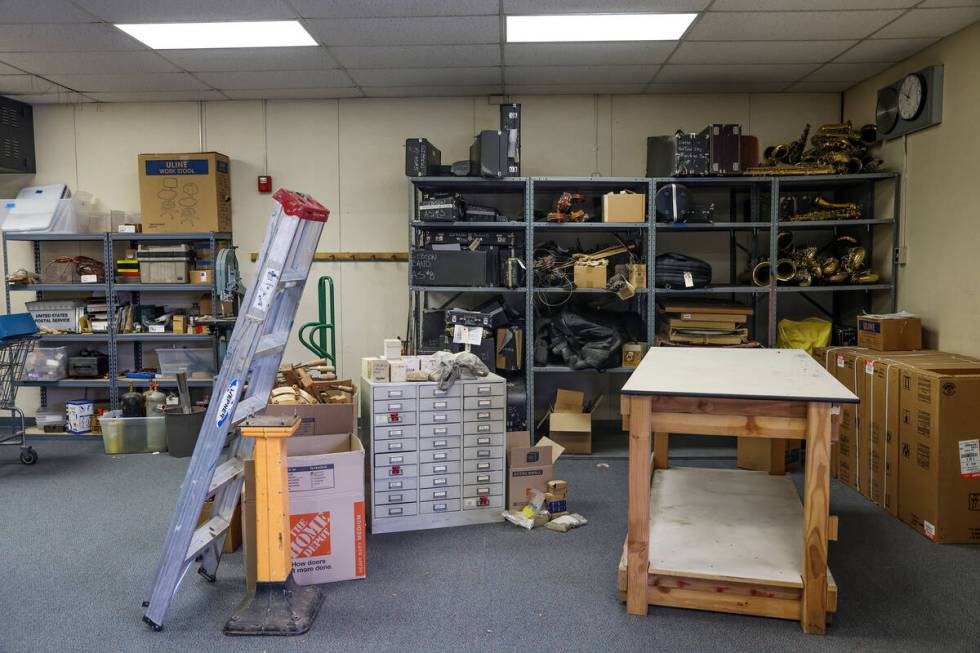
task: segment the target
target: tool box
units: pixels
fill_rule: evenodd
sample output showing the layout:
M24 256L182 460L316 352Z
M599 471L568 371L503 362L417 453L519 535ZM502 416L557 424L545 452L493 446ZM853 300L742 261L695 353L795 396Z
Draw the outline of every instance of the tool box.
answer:
M194 252L190 244L168 244L164 245L144 244L139 245L136 258L139 262L140 276L141 283L188 283L194 258Z

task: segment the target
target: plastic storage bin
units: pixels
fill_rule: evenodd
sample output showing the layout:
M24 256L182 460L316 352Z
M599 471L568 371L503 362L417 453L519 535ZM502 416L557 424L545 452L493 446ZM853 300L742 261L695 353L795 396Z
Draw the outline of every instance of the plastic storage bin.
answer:
M45 432L64 432L66 429L66 414L64 410L42 409L38 409L35 415L35 419L37 427Z
M60 185L26 187L21 190L16 199L4 200L0 201L0 223L4 232L57 233L79 233L78 202L67 197L68 193L66 186Z
M103 438L104 447L107 454L146 453L167 451L165 417L150 417L122 418L122 410L113 410L99 417Z
M27 355L22 379L26 381L41 382L54 382L66 378L68 356L66 347L58 347L48 348L37 347Z
M172 377L181 371L185 372L189 378L212 378L215 373L214 353L212 349L196 348L161 348L156 350L160 366L160 373L164 376Z

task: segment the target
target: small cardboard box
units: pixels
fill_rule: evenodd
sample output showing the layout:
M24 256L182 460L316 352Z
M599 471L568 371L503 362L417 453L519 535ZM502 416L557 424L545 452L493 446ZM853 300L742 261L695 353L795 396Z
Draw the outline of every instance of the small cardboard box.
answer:
M361 374L363 378L376 383L386 383L390 381L390 368L389 361L381 357L366 357L361 359L362 363L362 369Z
M190 282L194 284L212 284L213 274L211 269L196 269L191 271L191 278Z
M386 338L383 342L383 357L388 360L396 360L401 358L402 354L402 341L397 338Z
M577 288L598 288L602 289L606 288L607 282L608 263L605 259L586 263L576 263L573 268L573 279L574 283Z
M607 193L603 195L603 222L610 223L636 223L645 221L646 209L646 195L625 190L618 193Z
M229 157L216 152L201 152L182 154L141 154L138 158L138 174L140 194L141 219L144 232L151 233L195 232L232 232Z
M775 442L768 438L743 437L737 437L737 468L759 471L768 471L770 460L770 443ZM786 439L785 470L799 469L802 460L802 439Z
M563 447L546 437L542 437L536 446L530 446L530 431L508 432L506 444L508 461L507 470L507 510L521 510L527 503L533 489L545 494L548 484L553 478L553 465L564 451Z
M626 274L624 275L629 283L636 289L643 289L647 288L647 270L645 264L625 264L625 270Z
M553 406L549 412L549 435L551 439L559 444L568 452L574 454L590 454L592 450L592 417L595 409L601 401L601 395L589 405L585 404L584 393L579 391L559 389Z
M922 349L922 337L921 320L917 317L900 314L889 314L887 315L861 315L857 317L857 344L861 347L865 347L879 351L909 351Z
M176 334L183 334L187 333L188 325L187 317L182 315L174 315L172 318L172 332Z
M408 368L405 362L402 359L388 360L389 372L389 382L394 383L402 383L407 381Z
M623 344L622 349L622 363L623 367L635 368L638 367L642 359L648 351L648 347L647 343L632 342Z

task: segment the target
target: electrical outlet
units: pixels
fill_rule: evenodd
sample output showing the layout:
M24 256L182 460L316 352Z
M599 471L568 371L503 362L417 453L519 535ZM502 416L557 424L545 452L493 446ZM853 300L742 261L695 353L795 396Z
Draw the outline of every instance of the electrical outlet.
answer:
M894 248L894 260L895 264L900 265L907 265L907 259L908 249L905 245Z

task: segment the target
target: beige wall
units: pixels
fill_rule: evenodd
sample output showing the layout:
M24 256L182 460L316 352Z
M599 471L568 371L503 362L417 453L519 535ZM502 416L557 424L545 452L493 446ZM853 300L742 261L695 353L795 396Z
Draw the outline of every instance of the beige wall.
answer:
M844 97L844 115L858 124L873 121L877 89L911 72L933 64L944 64L943 124L886 143L882 149L887 168L902 171L901 238L907 252L907 263L898 272L898 307L921 315L926 332L926 346L980 356L980 341L975 332L980 319L980 299L977 282L980 277L980 211L977 190L980 168L977 157L980 150L980 131L977 127L980 103L980 23L974 25L943 40L906 61L847 91Z
M475 131L498 126L497 109L485 97L473 98L319 100L45 106L35 107L38 172L32 183L62 182L97 195L105 208L139 211L136 157L141 152L216 150L231 156L235 240L247 283L253 272L247 255L260 245L272 199L255 191L255 177L268 171L276 184L310 193L333 211L320 244L321 251L404 251L407 243L406 204L409 190L404 175L403 142L408 137L425 136L442 149L444 161L464 158ZM768 144L797 137L802 124L838 121L840 96L833 94L807 95L730 95L693 95L516 97L523 106L523 173L530 175L645 175L645 137L679 129L696 130L711 122L736 122ZM338 334L341 374L356 376L360 357L379 353L381 338L404 334L407 308L406 267L401 264L316 264L311 278L333 274L337 288L340 323ZM309 284L296 324L316 319L315 284ZM6 179L0 189L8 194L33 181L29 176ZM12 268L31 262L26 246L11 250ZM308 353L293 338L286 353L287 359L303 359ZM25 391L23 404L32 403Z

